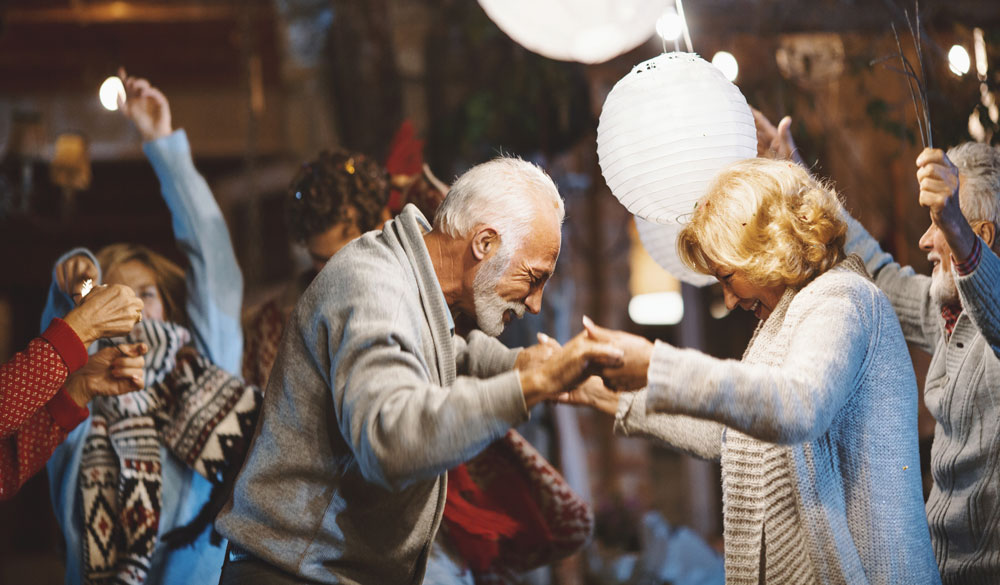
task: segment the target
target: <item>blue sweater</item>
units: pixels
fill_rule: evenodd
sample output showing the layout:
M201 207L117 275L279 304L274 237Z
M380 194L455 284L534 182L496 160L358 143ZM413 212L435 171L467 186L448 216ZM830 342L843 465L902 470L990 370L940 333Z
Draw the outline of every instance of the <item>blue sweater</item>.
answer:
M159 178L164 198L171 212L175 237L188 260L186 309L190 318L190 329L196 348L225 370L239 374L242 351L242 335L239 318L242 299L242 279L224 219L207 184L195 168L185 132L179 129L170 136L143 144L144 150ZM48 470L52 503L66 542L66 585L83 583L81 537L84 529L78 483L78 476L83 447L90 428L89 418L71 433L50 459ZM218 583L224 557L225 541L218 547L210 545L208 528L193 546L171 551L161 542L154 551L147 581L148 585L214 585ZM160 535L190 523L208 500L212 487L209 481L196 473L161 446L161 459L163 467L162 507L159 528ZM52 282L43 322L67 312L73 304ZM76 254L89 252L79 248L66 254L59 261Z

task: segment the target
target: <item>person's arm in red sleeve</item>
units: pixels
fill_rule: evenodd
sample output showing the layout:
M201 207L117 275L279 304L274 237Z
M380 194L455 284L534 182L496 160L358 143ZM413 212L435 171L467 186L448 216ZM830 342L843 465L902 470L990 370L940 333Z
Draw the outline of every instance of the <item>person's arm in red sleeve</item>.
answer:
M14 496L24 484L28 480L44 466L53 452L73 429L89 415L88 408L79 406L64 390L59 390L56 394L43 408L39 408L15 433L0 440L0 500L5 500Z
M62 386L69 374L83 366L87 361L88 356L84 344L70 326L61 319L54 319L40 337L33 339L25 350L16 354L0 367L0 438L8 436L15 432L43 406L53 398Z

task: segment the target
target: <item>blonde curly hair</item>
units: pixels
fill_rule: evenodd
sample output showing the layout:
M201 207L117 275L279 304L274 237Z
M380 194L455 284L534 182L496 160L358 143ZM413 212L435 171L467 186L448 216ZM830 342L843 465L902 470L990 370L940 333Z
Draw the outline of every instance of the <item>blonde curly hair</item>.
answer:
M712 275L721 267L740 271L753 285L765 287L780 285L801 287L843 259L847 227L841 216L841 204L835 192L800 166L791 162L757 158L735 163L724 170L699 202L689 224L682 229L678 237L678 252L683 262L697 272Z

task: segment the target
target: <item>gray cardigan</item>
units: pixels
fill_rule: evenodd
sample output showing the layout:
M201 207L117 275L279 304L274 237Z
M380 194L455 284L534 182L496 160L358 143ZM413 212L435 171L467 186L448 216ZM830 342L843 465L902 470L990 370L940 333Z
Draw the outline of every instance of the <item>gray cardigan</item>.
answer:
M216 523L221 533L255 555L291 573L323 583L419 584L445 502L445 471L470 458L528 417L518 377L512 369L517 353L477 331L466 340L452 334L450 315L422 237L431 228L412 204L379 232L369 232L334 255L300 299L286 328L269 381L255 437L232 498Z
M720 360L692 350L657 343L650 363L648 389L621 399L615 428L621 434L653 437L697 456L722 460L726 575L727 583L757 585L764 547L767 584L940 584L930 544L921 491L916 421L917 409L915 378L900 328L888 300L867 277L859 259L851 257L797 291L788 288L770 317L759 325L742 361Z
M963 309L949 339L944 334L944 321L938 308L929 297L930 279L896 263L857 222L850 217L846 248L864 259L877 284L887 294L897 314L906 339L933 355L924 387L925 404L937 422L931 454L933 485L926 507L932 542L944 584L950 585L994 585L1000 582L1000 259L984 244L979 265L971 274L955 278Z

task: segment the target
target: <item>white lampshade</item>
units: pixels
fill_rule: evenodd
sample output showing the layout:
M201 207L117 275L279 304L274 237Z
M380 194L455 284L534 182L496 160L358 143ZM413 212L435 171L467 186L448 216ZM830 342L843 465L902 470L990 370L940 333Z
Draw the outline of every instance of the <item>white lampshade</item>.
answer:
M695 286L704 286L716 282L715 277L696 272L684 265L676 252L676 239L684 224L673 222L663 224L655 223L635 217L636 225L640 240L648 253L661 267L679 280Z
M643 244L658 263L679 278L692 284L703 285L715 280L696 275L682 265L676 255L675 240L680 228L719 171L732 163L756 156L756 132L752 114L743 95L716 67L692 53L666 53L639 64L615 85L605 101L598 126L598 156L603 175L611 191L625 207L640 219L666 226L659 228L637 221Z
M647 40L654 34L656 23L669 3L665 0L479 0L480 5L495 24L516 42L528 49L548 58L586 63L601 63L630 50Z

